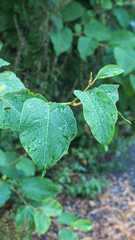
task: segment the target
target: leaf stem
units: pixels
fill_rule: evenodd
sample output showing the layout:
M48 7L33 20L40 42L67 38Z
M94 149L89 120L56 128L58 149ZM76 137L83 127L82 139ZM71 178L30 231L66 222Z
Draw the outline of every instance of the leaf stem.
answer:
M74 100L70 102L64 103L62 104L68 105L75 106L79 106L83 103L81 102L75 103L78 99L79 98L75 98ZM92 72L89 80L88 82L88 86L82 91L87 91L94 83L97 79L96 77L92 82Z
M25 205L30 205L20 194L17 190L12 187L10 187L11 190L15 193L16 193L17 196L22 200Z

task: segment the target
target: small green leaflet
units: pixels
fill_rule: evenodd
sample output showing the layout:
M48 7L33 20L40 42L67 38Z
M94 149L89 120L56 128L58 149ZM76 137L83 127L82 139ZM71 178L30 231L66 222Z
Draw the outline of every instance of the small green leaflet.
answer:
M6 61L0 58L0 67L7 66L11 64Z
M78 44L78 50L80 54L80 56L85 62L86 60L86 58L94 53L94 52L98 45L98 43L96 39L91 38L83 36L82 35L79 39Z
M99 70L98 75L97 73L96 79L105 79L103 78L113 77L120 74L124 72L124 70L118 66L116 65L110 65L112 64L108 65Z
M125 46L127 47L118 47L114 48L114 54L117 64L121 66L124 70L124 74L125 76L131 72L133 69L134 71L135 65L135 52L133 48L129 47Z
M0 181L0 207L4 205L6 201L10 198L11 192L8 186L5 182Z
M75 232L72 230L68 228L63 228L65 229L60 230L58 234L60 240L78 240L78 239Z
M109 42L109 46L112 48L116 47L120 47L124 49L126 49L129 45L132 49L133 48L135 47L135 34L133 32L124 30L118 30L120 31L115 31L111 34Z
M50 218L42 212L37 210L36 209L36 214L34 215L34 219L36 227L36 228L38 235L39 236L40 236L46 232L47 232L48 228L49 229L51 222Z
M24 179L22 183L22 190L24 195L29 199L30 199L38 201L40 200L41 201L45 199L46 198L53 198L57 196L58 192L58 190L54 183L49 179L45 178L46 179L42 179L38 177L31 177Z
M32 228L34 228L34 217L35 211L34 207L30 206L28 206L24 205L26 206L21 206L17 211L17 213L15 219L15 225L17 228L21 228L22 224L24 225L25 223L29 225Z
M83 105L83 111L84 117L86 121L90 127L92 133L99 143L103 146L106 151L108 150L108 146L111 141L112 140L115 128L115 124L117 119L117 110L113 100L112 99L109 95L101 90L94 88L93 90L89 90L85 92L77 90L74 91L74 93L81 101Z
M47 103L39 99L34 98L28 100L24 103L21 115L20 126L20 139L22 144L25 149L29 154L39 169L43 171L52 167L67 151L69 147L70 142L73 140L76 135L77 130L76 125L76 121L70 108L70 107L63 104L51 103Z
M99 21L94 19L89 20L91 21L86 21L86 23L84 25L84 32L87 37L94 38L98 40L99 41L107 41L110 37L110 32L108 28Z
M50 37L52 42L57 56L58 56L62 53L68 51L71 46L73 37L72 38L72 33L70 29L71 28L66 27L60 30L61 31L56 31L55 29L50 33Z
M18 161L18 163L16 165L16 169L22 171L27 175L25 176L34 176L35 174L36 168L33 162L31 162L33 161L27 158L22 156Z
M112 99L114 102L115 104L119 99L118 89L119 85L115 84L103 84L99 86L98 89L103 91L107 93Z
M57 201L53 199L47 199L43 201L42 202L40 206L40 209L47 215L53 217L59 216L61 213L63 209L62 205Z
M84 12L84 9L81 4L77 1L70 1L68 5L66 3L65 6L62 10L61 12L63 20L64 20L64 22L74 21L75 20L82 16Z
M101 4L103 8L107 10L111 9L113 5L111 0L101 0Z
M73 227L76 228L77 228L84 231L88 231L92 230L92 222L86 219L79 219L73 223Z
M2 175L6 175L8 178L13 179L17 179L21 177L22 176L24 176L24 172L22 171L17 170L16 165L12 163L17 162L17 160L22 156L17 153L12 151L8 151L10 152L5 152L5 162L4 166L0 167L0 172Z
M59 216L58 221L58 223L61 225L67 225L72 226L72 223L76 221L78 219L77 216L69 212L64 212Z

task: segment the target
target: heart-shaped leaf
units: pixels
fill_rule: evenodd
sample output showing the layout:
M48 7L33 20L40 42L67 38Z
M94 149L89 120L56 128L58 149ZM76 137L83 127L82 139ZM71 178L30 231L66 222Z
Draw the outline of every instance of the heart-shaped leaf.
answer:
M63 104L51 103L47 103L39 99L34 99L34 98L26 101L24 104L21 115L20 128L20 139L22 144L25 149L29 154L39 169L43 171L52 167L67 151L70 143L74 138L76 134L76 121L71 110L69 106Z

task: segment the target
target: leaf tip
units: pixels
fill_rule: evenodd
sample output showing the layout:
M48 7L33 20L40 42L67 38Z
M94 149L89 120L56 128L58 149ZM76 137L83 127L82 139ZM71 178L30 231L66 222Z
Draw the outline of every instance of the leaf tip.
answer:
M107 145L105 145L103 146L105 151L107 152L109 150Z

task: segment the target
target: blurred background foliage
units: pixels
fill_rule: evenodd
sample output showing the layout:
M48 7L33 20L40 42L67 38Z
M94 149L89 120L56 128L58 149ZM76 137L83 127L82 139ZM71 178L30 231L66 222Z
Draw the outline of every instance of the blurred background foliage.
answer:
M93 174L96 178L96 174L119 169L124 166L123 162L125 157L125 153L133 141L128 139L134 134L135 104L135 5L135 1L125 0L89 0L85 1L80 0L0 0L0 56L4 59L12 64L7 69L14 71L31 91L42 93L48 100L60 102L70 101L74 98L73 93L74 88L83 90L87 84L91 70L94 76L100 68L108 64L117 64L125 70L124 74L115 78L98 81L95 86L102 83L117 83L120 85L119 89L120 99L118 106L119 110L128 118L133 122L132 126L124 125L124 121L120 119L117 125L115 135L107 156L102 149L91 136L89 128L84 122L82 114L79 109L73 109L78 121L78 134L76 139L72 144L69 153L64 157L64 161L60 161L53 169L49 171L48 175L56 181L62 191L62 184L67 185L66 193L73 195L79 194L85 196L90 196L90 190L87 193L86 189L94 189L93 197L95 195L95 191L100 193L102 185L105 185L105 181L101 184L101 180L98 180L100 187L94 179L91 184L80 186L81 190L76 187L70 190L68 186L71 184L73 176L78 172L81 174L86 173ZM16 151L23 154L16 132L11 135L10 131L4 130L0 132L0 148L5 151ZM86 176L79 175L79 180L76 178L74 184L80 180L84 183L88 180Z

